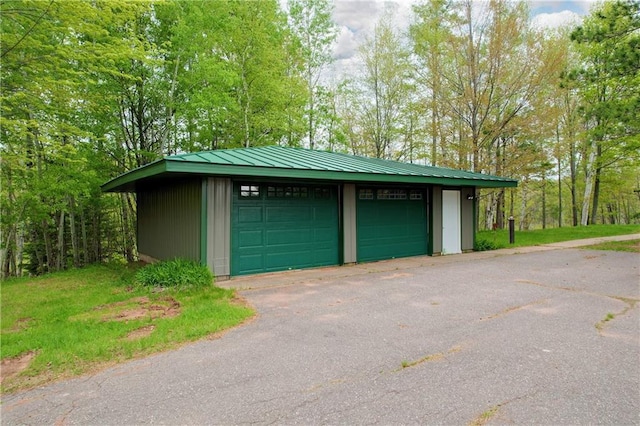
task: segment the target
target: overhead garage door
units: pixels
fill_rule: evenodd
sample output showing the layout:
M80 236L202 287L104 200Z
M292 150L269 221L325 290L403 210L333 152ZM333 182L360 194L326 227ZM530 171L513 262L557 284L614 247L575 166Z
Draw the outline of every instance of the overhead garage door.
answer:
M364 188L358 188L357 195L357 261L370 261L427 254L427 229L426 206L423 191L414 189L382 188Z
M237 275L332 265L339 264L339 232L337 190L332 186L314 186L271 184L234 184L232 229L231 268L232 275Z

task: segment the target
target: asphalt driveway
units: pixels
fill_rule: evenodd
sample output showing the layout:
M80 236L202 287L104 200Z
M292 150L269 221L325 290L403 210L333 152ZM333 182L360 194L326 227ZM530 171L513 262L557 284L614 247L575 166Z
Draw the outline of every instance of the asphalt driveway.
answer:
M355 269L346 274L319 270L314 278L240 292L260 312L253 321L218 338L111 368L97 374L2 398L2 424L290 424L475 424L494 423L539 424L640 424L640 258L639 254L571 249L556 249L491 257L453 256L439 263L425 260L386 262L384 268Z

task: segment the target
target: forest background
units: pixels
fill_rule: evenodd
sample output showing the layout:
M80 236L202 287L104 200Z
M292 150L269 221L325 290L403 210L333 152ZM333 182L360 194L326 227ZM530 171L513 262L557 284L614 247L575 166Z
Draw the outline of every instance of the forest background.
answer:
M483 190L479 195L478 229L503 228L508 216L514 216L520 229L586 225L596 223L640 223L640 2L633 0L609 0L596 6L579 25L559 30L535 28L525 1L426 0L413 6L407 32L394 26L392 10L383 15L359 48L360 71L337 78L329 73L337 32L328 0L203 1L199 0L129 1L3 0L0 4L1 67L0 144L1 162L0 275L4 277L43 273L116 258L135 261L135 194L103 194L99 186L119 174L173 153L268 145L295 146L474 171L519 179L519 188Z

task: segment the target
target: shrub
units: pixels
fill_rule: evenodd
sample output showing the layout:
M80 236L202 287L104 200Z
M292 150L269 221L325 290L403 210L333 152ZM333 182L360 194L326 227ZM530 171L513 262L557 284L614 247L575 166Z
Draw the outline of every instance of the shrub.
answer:
M206 266L197 263L193 261L182 259L175 259L170 261L164 261L148 265L138 270L135 276L135 280L137 284L147 287L156 287L182 289L210 286L213 282L213 275Z
M487 251L499 249L504 247L504 245L492 240L487 239L476 236L476 240L474 246L474 251Z

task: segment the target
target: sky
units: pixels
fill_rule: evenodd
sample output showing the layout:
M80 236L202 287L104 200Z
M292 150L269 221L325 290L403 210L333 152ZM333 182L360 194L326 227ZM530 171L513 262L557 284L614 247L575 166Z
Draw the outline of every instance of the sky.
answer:
M356 61L357 49L362 41L372 30L377 21L387 8L394 10L394 20L399 28L406 29L410 23L411 15L411 6L421 0L335 0L333 17L339 29L339 34L334 50L334 69L340 69L349 73ZM588 13L597 0L528 0L531 12L532 25L537 27L554 28L577 22Z

